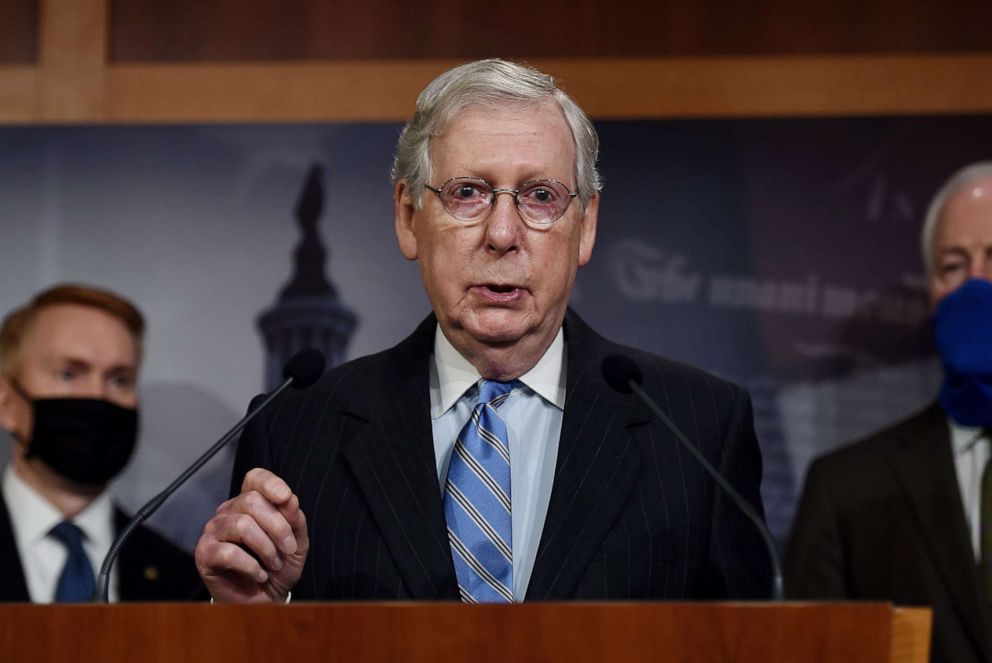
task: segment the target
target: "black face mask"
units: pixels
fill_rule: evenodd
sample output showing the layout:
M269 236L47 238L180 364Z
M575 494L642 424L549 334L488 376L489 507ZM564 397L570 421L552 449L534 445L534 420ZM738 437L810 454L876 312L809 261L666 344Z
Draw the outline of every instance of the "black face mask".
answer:
M85 398L52 398L32 399L18 387L14 387L33 407L33 431L27 447L26 458L36 457L64 478L85 485L102 485L117 475L128 464L136 445L138 426L138 413L136 409L127 409L104 400Z

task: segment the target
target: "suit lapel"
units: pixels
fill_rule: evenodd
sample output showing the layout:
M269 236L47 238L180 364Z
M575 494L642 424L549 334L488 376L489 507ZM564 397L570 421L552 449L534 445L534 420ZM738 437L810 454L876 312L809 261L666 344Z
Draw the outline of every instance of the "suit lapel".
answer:
M30 600L20 559L20 555L16 545L14 533L5 501L0 495L0 560L3 560L4 570L0 575L0 602L25 602Z
M544 600L567 597L581 577L623 505L638 473L641 461L631 430L648 421L647 412L613 391L600 376L600 356L595 345L592 332L571 311L566 318L567 364L566 400L553 488L543 531L527 593L527 600Z
M382 535L414 600L457 598L457 584L446 531L441 494L434 458L429 392L429 362L436 322L431 315L409 339L396 348L399 365L394 375L382 377L382 389L367 400L357 399L346 406L345 412L355 419L356 438L344 447L343 453L353 472Z
M429 399L429 363L436 322L432 315L396 351L399 359L395 374L384 376L368 399L356 398L344 410L354 419L356 436L342 449L413 599L459 598L444 518L442 497L435 466ZM528 600L566 597L576 585L609 530L634 483L641 461L631 431L650 420L647 411L610 389L600 375L600 352L593 333L571 312L565 324L568 353L566 400L553 489L527 596Z
M972 636L985 650L987 656L992 656L992 652L983 636L981 599L978 594L980 580L962 504L953 461L949 432L943 412L935 405L923 413L920 426L912 436L906 435L897 444L895 467L898 479L924 538L926 546L955 610L961 615Z

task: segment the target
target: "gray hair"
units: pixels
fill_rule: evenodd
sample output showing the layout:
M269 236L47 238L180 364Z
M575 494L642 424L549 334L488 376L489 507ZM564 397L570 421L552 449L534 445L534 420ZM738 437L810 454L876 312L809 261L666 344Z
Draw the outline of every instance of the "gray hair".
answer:
M529 107L552 101L559 106L571 131L576 151L576 176L579 200L583 210L591 197L601 189L601 180L596 168L598 152L598 136L591 121L571 97L559 88L554 78L531 67L500 59L487 59L464 64L446 71L429 84L418 97L414 116L402 130L396 148L391 176L394 185L401 180L406 180L415 206L420 207L425 184L433 178L433 166L430 153L430 139L437 136L463 111L471 107L497 109L509 106Z
M921 233L921 242L922 254L928 275L932 271L933 251L933 241L937 223L945 205L950 197L966 185L981 179L992 178L992 161L985 161L969 164L959 169L944 183L934 196L928 208L924 221Z

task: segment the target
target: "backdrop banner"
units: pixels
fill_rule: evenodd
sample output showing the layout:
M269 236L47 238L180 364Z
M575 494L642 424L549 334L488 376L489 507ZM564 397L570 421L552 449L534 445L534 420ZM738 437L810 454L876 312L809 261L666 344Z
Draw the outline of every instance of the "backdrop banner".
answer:
M935 398L940 369L932 349L919 230L928 200L946 177L961 165L992 156L992 116L599 122L604 187L595 257L579 273L572 305L597 330L615 340L705 368L744 385L751 392L765 464L763 491L770 526L780 542L787 536L806 465L814 456L905 417ZM383 349L404 337L429 310L416 265L402 259L395 244L389 171L397 124L0 127L0 311L6 312L53 282L82 282L112 288L137 302L150 323L142 376L142 435L138 455L114 488L124 507L135 508L161 489L242 414L252 396L271 385L273 371L296 346L322 346L336 362ZM216 505L228 496L231 451L216 460L157 514L152 524L190 550Z

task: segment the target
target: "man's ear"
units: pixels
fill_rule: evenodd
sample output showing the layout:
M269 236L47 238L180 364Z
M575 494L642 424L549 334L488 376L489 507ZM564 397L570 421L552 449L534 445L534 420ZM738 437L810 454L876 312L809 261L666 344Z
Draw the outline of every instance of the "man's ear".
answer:
M584 213L580 219L580 230L578 260L578 265L583 266L588 263L591 258L593 249L595 243L598 218L598 208L600 197L599 193L595 193L590 199L587 204Z
M395 230L401 254L408 260L416 260L418 256L415 223L415 210L413 198L405 178L396 183L394 194Z
M18 396L11 385L8 377L0 375L0 427L8 431L14 430L16 417L14 408L18 406Z

